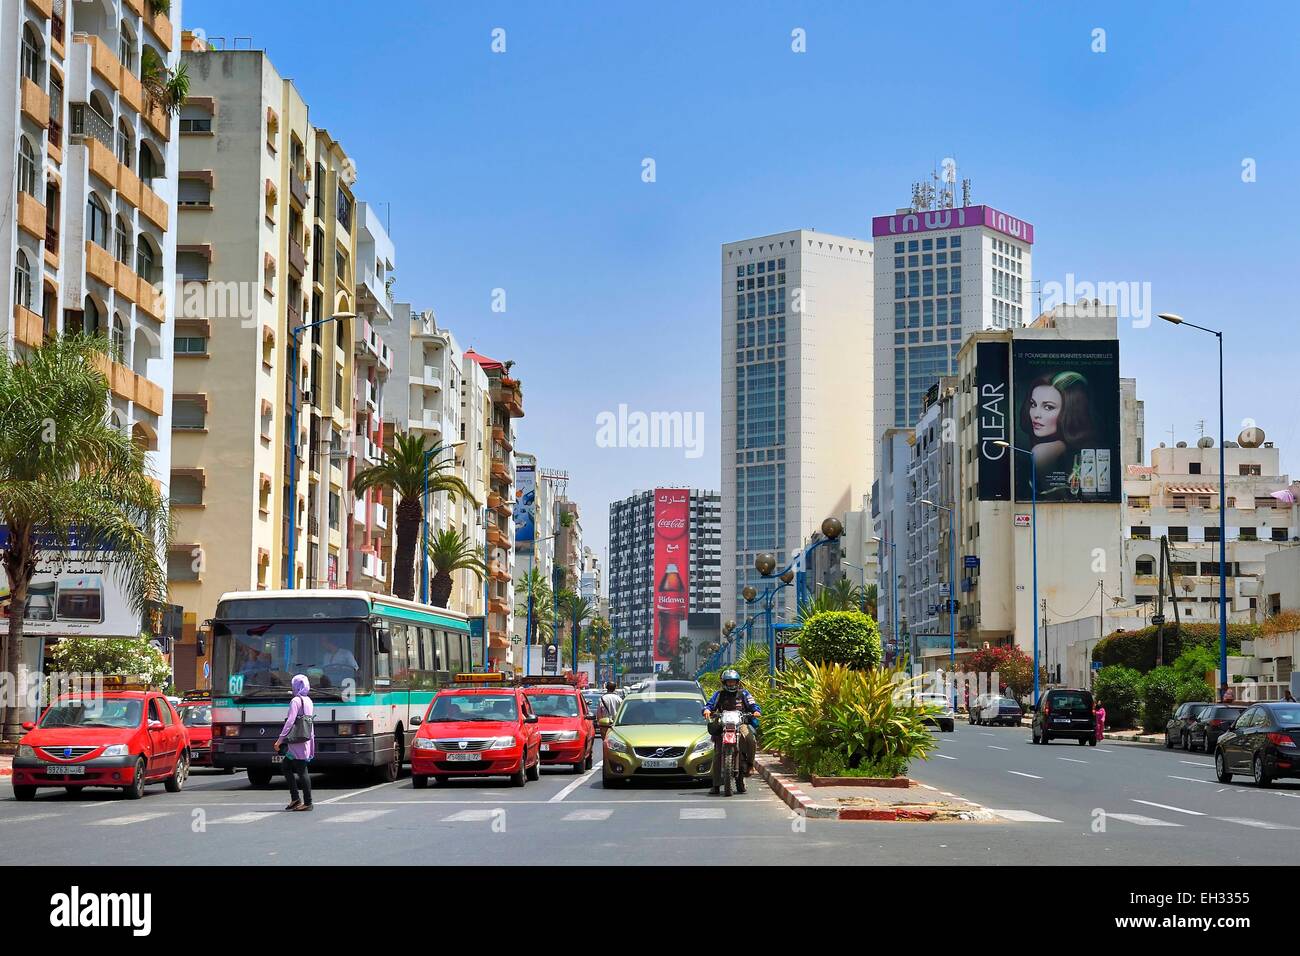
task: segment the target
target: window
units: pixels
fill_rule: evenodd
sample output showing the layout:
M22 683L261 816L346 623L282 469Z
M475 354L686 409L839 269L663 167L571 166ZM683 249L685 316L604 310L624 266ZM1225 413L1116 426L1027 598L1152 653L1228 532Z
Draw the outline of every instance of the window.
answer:
M188 549L181 551L169 551L168 556L168 579L172 581L194 581L199 579L198 570L199 561L197 555L193 555Z
M203 107L196 105L182 105L180 119L180 133L212 133L212 114Z
M1170 526L1168 530L1168 537L1170 541L1188 542L1188 528L1185 526Z
M1146 557L1137 559L1135 566L1135 574L1147 576L1154 575L1155 571L1153 558Z
M1287 529L1283 527L1275 527L1271 529L1271 540L1275 542L1287 542Z
M86 226L87 238L105 250L109 249L108 218L107 208L98 196L92 193L87 199L87 217Z
M204 484L199 476L173 474L171 478L170 491L170 502L175 505L201 505L203 501Z
M1151 537L1151 528L1148 526L1133 526L1131 530L1131 538L1141 540L1149 540Z
M332 530L338 530L339 526L340 498L337 492L331 490L329 494L328 509L329 525Z
M187 251L177 253L177 272L182 281L206 282L209 278L209 261L206 255L199 252Z
M39 168L36 159L35 153L27 137L23 135L20 139L18 174L18 184L21 191L29 196L38 197L37 189Z
M1188 468L1188 474L1201 474L1201 463L1197 462L1190 462Z
M20 249L17 253L16 257L14 279L16 299L18 304L30 310L32 302L32 276L30 262L25 252Z
M1262 476L1261 465L1257 464L1245 464L1239 466L1239 475L1244 476Z
M137 247L136 256L136 273L142 278L149 282L153 282L156 277L154 252L151 244L142 237Z
M115 257L118 261L129 265L131 261L132 245L132 230L120 214L115 221L114 250Z
M1150 509L1150 496L1129 496L1128 500L1128 504L1130 508Z
M134 72L135 54L133 39L127 24L123 21L120 25L118 59L128 71Z
M1220 539L1220 529L1216 526L1205 526L1204 531L1205 535L1204 540L1207 542L1218 542Z
M29 23L24 26L21 56L21 69L22 75L39 86L43 86L44 76L42 47L35 31Z
M206 409L202 403L194 399L177 398L173 399L173 430L203 430L206 426Z
M114 316L110 338L111 353L114 359L119 362L125 362L126 350L126 332L127 322L120 313Z
M138 172L141 180L150 181L163 175L163 165L156 152L150 148L142 141L139 150L139 167Z
M197 207L211 206L212 196L211 184L201 179L181 178L178 183L178 205L182 206Z
M1254 541L1258 540L1256 527L1241 527L1239 530L1239 540L1244 541ZM1208 534L1209 529L1207 529L1207 540L1210 540ZM1216 533L1215 541L1217 539L1217 529L1214 529Z
M353 200L341 187L337 189L336 217L340 225L346 230L351 231Z
M119 123L118 135L116 146L116 155L119 162L128 169L132 168L134 153L133 134L128 123L124 120Z
M192 355L207 355L208 338L203 336L187 336L177 335L174 340L174 351L177 356Z

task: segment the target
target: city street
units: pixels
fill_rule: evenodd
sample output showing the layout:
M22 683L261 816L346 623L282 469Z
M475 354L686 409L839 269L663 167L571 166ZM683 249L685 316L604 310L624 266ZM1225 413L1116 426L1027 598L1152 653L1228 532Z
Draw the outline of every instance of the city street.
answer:
M665 783L605 791L597 768L579 777L559 770L544 770L541 780L518 790L501 781L463 781L416 792L405 774L396 784L370 785L316 776L313 813L281 813L287 799L283 784L268 790L252 790L244 777L197 771L180 795L150 787L143 801L126 801L112 791L91 791L76 800L50 789L29 804L0 799L0 864L314 864L473 863L654 865L707 862L753 864L1125 864L1284 863L1294 857L1294 839L1275 831L1300 829L1300 785L1286 781L1267 790L1216 783L1209 757L1149 746L1106 742L1094 749L1066 742L1034 747L1027 728L976 728L960 722L930 761L913 767L913 775L927 785L997 811L1005 823L874 823L799 819L755 778L745 796L711 797L702 789ZM1098 807L1106 812L1105 832L1093 832Z

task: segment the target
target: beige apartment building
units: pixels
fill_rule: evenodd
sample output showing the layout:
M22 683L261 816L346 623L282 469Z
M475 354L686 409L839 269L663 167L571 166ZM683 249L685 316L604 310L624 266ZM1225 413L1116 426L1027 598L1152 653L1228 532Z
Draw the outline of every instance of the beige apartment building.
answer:
M186 491L174 498L177 532L168 567L174 595L203 618L211 615L221 593L233 589L341 586L345 580L350 497L346 489L356 426L354 410L357 229L353 163L333 136L312 124L308 106L292 82L281 77L263 51L220 51L198 48L184 51L192 87L181 112L180 227L178 270L185 278L185 310L176 323L178 351L174 408L172 476ZM296 383L296 435L293 428Z
M0 180L7 184L0 222L1 344L12 356L62 333L81 331L108 336L112 355L101 364L110 388L108 415L147 449L147 465L166 495L171 461L172 333L175 316L174 276L178 155L176 118L146 96L141 77L152 70L167 75L178 63L180 2L172 0L169 16L155 13L145 0L102 0L72 4L59 0L0 0L0 143Z

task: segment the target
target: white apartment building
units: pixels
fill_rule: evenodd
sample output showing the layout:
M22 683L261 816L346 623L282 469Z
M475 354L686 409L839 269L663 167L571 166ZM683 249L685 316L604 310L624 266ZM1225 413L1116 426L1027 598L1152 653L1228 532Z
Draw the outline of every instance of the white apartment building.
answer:
M143 93L141 75L151 70L174 72L180 55L180 1L173 0L169 16L157 14L143 0L104 0L70 3L60 0L0 0L0 86L0 180L8 185L0 222L0 255L6 266L0 274L0 343L13 356L65 332L83 331L108 337L112 355L101 364L110 388L108 416L147 449L146 463L165 497L172 495L173 332L176 316L176 218L178 158L177 119Z
M1194 444L1184 442L1152 449L1150 465L1130 465L1124 479L1124 596L1153 613L1159 586L1160 538L1166 535L1181 619L1193 621L1218 621L1220 580L1219 449L1214 440L1206 436ZM1261 620L1270 607L1262 582L1268 557L1300 546L1300 507L1295 503L1289 476L1281 473L1279 449L1263 439L1258 429L1249 429L1223 449L1226 464L1227 592L1229 621ZM1168 577L1164 587L1167 620L1172 619Z
M908 600L906 565L908 544L906 530L911 452L916 433L910 428L887 428L880 438L877 457L877 475L871 494L873 535L878 549L877 597L878 621L882 640L894 641L897 649L905 649L904 635L908 633L905 610Z
M874 441L878 443L887 427L912 427L922 414L924 395L940 376L955 374L961 342L973 332L1021 327L1031 312L1033 225L984 205L934 209L900 209L893 215L873 217L874 257Z
M591 601L593 605L599 605L600 598L602 593L602 567L599 557L590 547L584 546L582 550L582 569L580 578L579 591L581 596Z
M827 516L838 516L856 505L868 490L872 472L873 407L871 368L873 253L871 242L804 229L723 244L721 252L722 290L722 575L722 615L741 621L751 610L740 595L744 585L765 586L753 566L757 554L770 551L783 566Z
M347 462L345 500L350 502L346 539L346 586L385 594L391 591L390 571L394 538L392 514L393 498L391 490L371 490L358 497L352 491L352 480L358 472L381 462L386 439L384 420L385 396L394 362L394 353L378 330L392 327L395 307L391 291L392 273L395 267L395 247L373 206L361 201L356 208L357 238L356 272L357 318L352 322L354 363L352 455Z

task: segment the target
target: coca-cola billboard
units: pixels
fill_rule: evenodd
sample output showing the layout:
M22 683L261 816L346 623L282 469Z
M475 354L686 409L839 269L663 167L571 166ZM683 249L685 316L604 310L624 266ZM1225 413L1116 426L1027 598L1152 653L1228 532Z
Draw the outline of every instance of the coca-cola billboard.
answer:
M677 654L689 608L689 491L685 489L655 489L653 658L657 664L666 664Z

